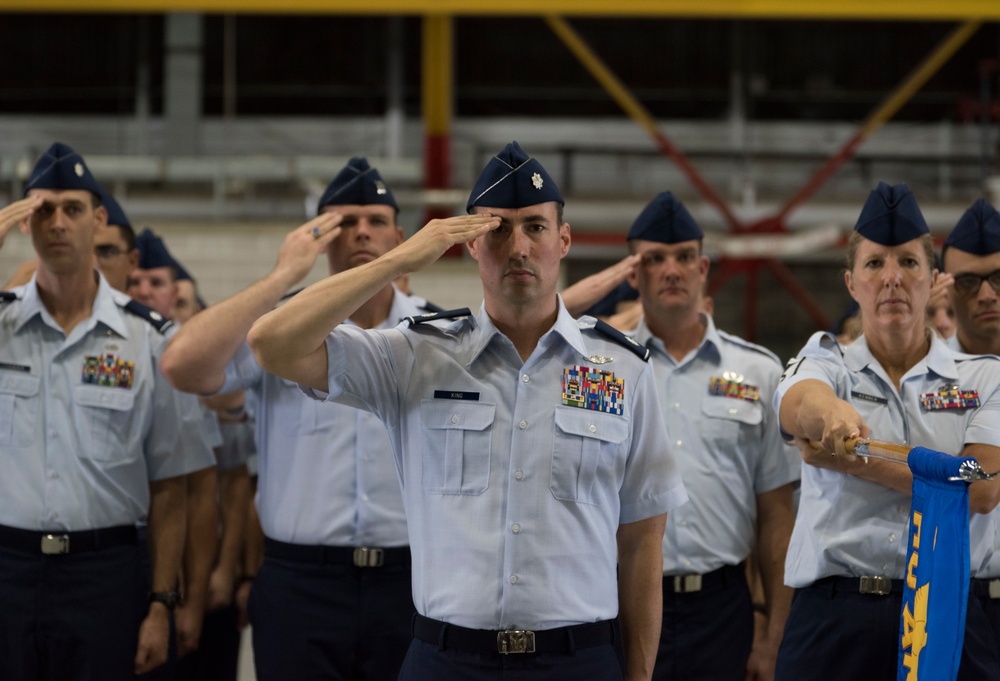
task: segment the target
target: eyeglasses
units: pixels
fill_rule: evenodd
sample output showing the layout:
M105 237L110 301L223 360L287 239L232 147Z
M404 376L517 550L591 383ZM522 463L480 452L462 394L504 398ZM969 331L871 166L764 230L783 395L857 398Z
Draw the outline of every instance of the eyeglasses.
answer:
M966 296L976 294L980 289L983 281L987 281L996 293L1000 294L1000 270L996 270L985 275L981 275L972 273L965 273L959 274L954 277L954 285L955 291L961 295Z
M113 244L104 244L94 246L94 251L97 258L103 260L109 260L123 255L126 251Z

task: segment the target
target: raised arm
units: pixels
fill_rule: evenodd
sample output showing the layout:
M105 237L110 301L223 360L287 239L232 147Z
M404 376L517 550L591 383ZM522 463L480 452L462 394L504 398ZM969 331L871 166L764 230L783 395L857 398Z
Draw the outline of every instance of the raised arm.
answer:
M434 262L451 246L471 241L499 226L499 219L488 215L468 215L439 220L433 220L402 244L373 261L347 271L333 275L307 288L284 305L264 315L251 328L248 341L260 365L267 371L304 385L323 391L328 390L327 363L325 340L331 331L380 290L400 276L417 271Z
M563 290L560 294L569 313L574 316L580 316L588 309L607 295L628 278L640 261L642 256L636 254L628 256L616 263L594 274L584 278Z
M255 320L273 308L284 294L310 272L318 256L339 233L341 216L336 213L325 213L288 233L279 251L275 268L264 277L235 295L193 317L181 327L171 340L161 360L161 370L171 384L178 389L199 394L212 394L223 385L225 367L245 340L248 332Z

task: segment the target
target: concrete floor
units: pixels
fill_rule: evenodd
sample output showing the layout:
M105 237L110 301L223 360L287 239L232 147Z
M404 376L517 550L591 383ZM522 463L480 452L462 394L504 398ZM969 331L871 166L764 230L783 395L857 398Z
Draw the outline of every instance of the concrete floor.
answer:
M251 631L250 627L246 627L243 631L239 661L238 674L238 681L256 681L253 662L253 654L251 642Z

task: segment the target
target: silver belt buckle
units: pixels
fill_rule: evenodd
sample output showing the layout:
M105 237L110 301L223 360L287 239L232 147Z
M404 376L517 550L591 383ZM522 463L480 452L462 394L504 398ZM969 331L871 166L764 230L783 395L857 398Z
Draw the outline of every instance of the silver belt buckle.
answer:
M861 576L859 582L859 592L863 594L871 594L883 596L891 593L892 580L883 576Z
M992 599L1000 599L1000 579L993 579L988 581L989 591L989 597Z
M357 567L381 567L384 563L384 553L382 549L365 547L355 547L353 554L353 564Z
M40 547L42 554L51 555L68 554L70 549L69 542L69 534L56 535L52 534L46 534L41 537Z
M690 593L702 591L702 575L698 574L692 574L690 575L677 575L673 577L674 585L674 593Z
M497 637L497 646L498 652L502 654L523 653L535 653L535 632L527 630L506 630L504 631L499 631Z

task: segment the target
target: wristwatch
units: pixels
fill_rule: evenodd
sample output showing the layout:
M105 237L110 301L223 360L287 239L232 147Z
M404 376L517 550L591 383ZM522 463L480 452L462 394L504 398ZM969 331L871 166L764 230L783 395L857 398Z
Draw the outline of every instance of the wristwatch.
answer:
M176 607L182 604L183 599L180 593L171 589L170 591L150 592L147 599L149 603L159 602L165 605L169 611L174 611Z

